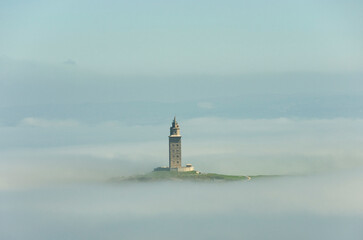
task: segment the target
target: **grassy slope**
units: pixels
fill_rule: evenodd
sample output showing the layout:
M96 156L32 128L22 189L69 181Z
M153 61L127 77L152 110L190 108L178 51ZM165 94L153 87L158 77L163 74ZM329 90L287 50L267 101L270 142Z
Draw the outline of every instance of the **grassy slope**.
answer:
M203 181L235 181L248 180L248 176L242 176L224 175L213 173L198 174L195 172L178 172L161 171L157 172L153 172L146 174L127 177L115 178L111 181L121 182L126 181L154 181L175 180L180 180Z

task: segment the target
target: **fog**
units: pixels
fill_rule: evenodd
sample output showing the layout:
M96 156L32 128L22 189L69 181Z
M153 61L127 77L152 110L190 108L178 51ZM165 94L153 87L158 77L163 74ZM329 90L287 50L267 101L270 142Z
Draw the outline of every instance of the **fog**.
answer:
M57 81L58 88L44 80L40 81L44 69L27 83L6 74L12 81L3 81L0 127L0 239L183 239L188 238L209 239L362 239L363 196L360 190L363 183L363 157L362 142L363 131L361 95L357 94L362 84L350 78L341 86L338 80L331 86L322 80L317 82L316 88L304 87L303 81L293 78L295 83L286 88L285 81L261 80L257 83L232 81L221 82L215 79L209 90L196 94L205 82L201 81L188 85L192 92L175 92L177 97L167 101L171 93L163 90L165 79L151 83L144 79L129 83L122 81L114 85L109 82L104 85L100 83L86 84L89 78L79 75L84 82L75 84L70 81ZM198 171L245 175L279 175L278 177L254 178L250 181L230 183L166 182L123 184L112 184L107 182L110 178L150 172L154 167L167 165L168 153L167 144L168 128L175 113L180 124L183 140L183 164L192 163ZM277 83L278 93L268 88ZM103 101L101 95L110 97L109 101ZM264 87L256 92L260 83ZM118 88L124 91L118 95Z
M11 126L3 125L0 129L2 137L0 176L0 239L9 239L177 239L289 239L362 239L363 195L361 189L363 182L363 166L361 145L363 129L362 119L357 118L308 119L290 118L256 119L233 119L213 117L180 118L183 138L183 163L191 162L199 171L246 175L281 175L276 177L253 178L249 181L235 182L177 182L127 183L109 183L108 178L150 172L155 166L167 165L167 140L169 121L153 124L132 124L119 121L108 121L96 123L89 123L73 119L50 119L35 117L26 117Z
M1 137L0 188L4 189L43 185L51 183L101 181L117 176L145 173L151 171L154 167L167 165L168 153L167 137L169 124L131 125L120 122L107 122L96 124L89 124L78 121L64 120L49 120L37 118L24 118L16 126L0 126ZM363 124L361 119L290 119L286 118L270 119L233 119L211 118L181 119L183 142L183 163L191 163L200 171L244 175L296 175L346 170L363 167L363 152L360 148L363 134Z
M361 147L363 140L362 90L361 74L334 74L300 73L232 76L140 77L110 76L86 72L72 65L74 69L8 60L0 62L0 77L0 239L182 239L186 238L217 239L362 239L362 195L360 189L363 182L363 151ZM150 172L155 167L167 165L168 153L167 139L170 123L175 113L180 124L183 140L183 164L192 163L198 171L242 175L279 175L279 177L259 178L237 183L157 182L153 183L111 184L107 182L110 178Z
M361 191L362 177L362 169L355 171L299 177L268 178L234 183L211 183L175 182L120 184L71 184L31 189L23 191L0 191L1 228L0 235L1 239L77 239L185 239L186 237L194 239L309 239L361 239L363 235L362 224L363 206L362 208L363 195Z

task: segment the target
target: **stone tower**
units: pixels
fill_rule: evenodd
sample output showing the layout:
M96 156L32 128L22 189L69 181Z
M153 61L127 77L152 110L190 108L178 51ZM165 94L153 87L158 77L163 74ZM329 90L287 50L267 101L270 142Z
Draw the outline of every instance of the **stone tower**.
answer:
M181 140L180 129L179 125L176 121L176 120L175 116L174 119L170 128L169 145L169 168L181 168Z

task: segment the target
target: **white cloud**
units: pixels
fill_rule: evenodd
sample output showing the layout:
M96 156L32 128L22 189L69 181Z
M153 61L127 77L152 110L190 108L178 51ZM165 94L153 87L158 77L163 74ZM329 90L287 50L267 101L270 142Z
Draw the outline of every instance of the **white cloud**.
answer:
M77 64L74 60L70 59L69 59L65 61L64 60L63 64L70 65L76 65Z
M204 109L213 109L214 107L213 103L209 102L200 102L197 104L199 108Z
M24 126L41 127L47 128L48 127L74 127L79 125L79 123L77 121L73 120L50 120L39 118L28 117L21 120L20 125Z
M363 166L363 151L360 146L363 141L363 119L242 119L198 118L181 121L181 128L183 139L183 164L190 163L203 172L215 172L252 175L265 174L298 174L356 168ZM71 120L51 120L36 118L25 118L15 127L0 126L1 156L0 168L2 172L2 185L15 183L17 178L22 178L26 182L48 182L55 178L59 180L63 178L69 180L106 179L114 176L151 171L156 166L167 165L168 157L167 137L169 125L131 125L116 121L97 124L87 124Z

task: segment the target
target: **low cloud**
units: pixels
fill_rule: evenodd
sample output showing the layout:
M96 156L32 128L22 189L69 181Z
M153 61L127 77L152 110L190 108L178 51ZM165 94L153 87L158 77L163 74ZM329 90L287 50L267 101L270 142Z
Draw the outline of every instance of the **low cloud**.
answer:
M39 118L27 117L29 118L24 118L24 119L20 121L20 125L24 126L41 127L45 128L52 127L74 127L79 125L79 123L77 121L73 120L50 120Z
M210 102L200 102L197 104L199 108L204 109L213 109L214 107L214 105Z
M281 174L285 175L304 174L351 169L363 166L363 152L360 147L363 140L363 119L290 119L286 118L270 119L234 119L212 118L194 118L180 121L183 138L183 164L191 163L201 172L217 172L229 174L254 175L267 174ZM1 182L10 186L17 185L57 181L104 180L111 177L151 171L154 167L167 165L168 157L167 135L169 126L157 124L145 125L128 124L117 121L110 121L94 124L64 119L47 119L30 117L23 119L17 126L0 126Z
M63 64L68 65L76 65L77 64L74 60L70 59L69 59L65 61L64 60Z

